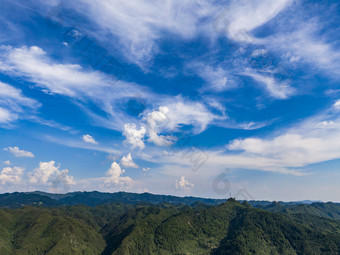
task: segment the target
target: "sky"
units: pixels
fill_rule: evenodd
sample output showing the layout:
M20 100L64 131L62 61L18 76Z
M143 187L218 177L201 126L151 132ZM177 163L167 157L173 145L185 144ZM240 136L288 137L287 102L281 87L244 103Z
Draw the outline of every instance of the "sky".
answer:
M238 199L288 201L315 200L340 202L340 7L338 1L268 0L181 0L48 0L1 0L0 8L0 193L38 190L61 193L76 191L130 192L225 198L232 196Z

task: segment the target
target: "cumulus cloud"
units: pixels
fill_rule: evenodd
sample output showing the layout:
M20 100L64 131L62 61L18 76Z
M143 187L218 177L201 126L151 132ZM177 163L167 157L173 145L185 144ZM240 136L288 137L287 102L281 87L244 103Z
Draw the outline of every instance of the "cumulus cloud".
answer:
M128 176L124 177L120 176L124 173L125 173L125 170L120 167L118 163L114 162L111 165L110 169L105 173L106 175L105 180L104 178L104 183L110 185L108 184L113 184L119 186L131 186L133 182L133 180L129 177Z
M5 151L9 151L11 153L16 157L29 157L33 158L34 156L35 155L31 152L23 150L20 150L19 147L16 146L12 147L4 148Z
M10 165L12 163L8 160L3 162L5 165Z
M55 186L57 186L61 184L67 187L75 184L75 180L74 182L73 178L74 177L69 175L69 171L68 169L60 170L60 166L55 166L55 161L51 161L47 162L41 162L39 163L39 167L34 169L33 172L29 172L28 174L29 178L29 182L35 184L44 184L42 185L50 184L54 187Z
M124 130L123 134L126 138L125 142L129 144L134 148L144 149L145 147L145 145L143 139L145 135L146 131L147 130L143 127L142 127L139 129L138 130L135 124L125 124L124 126Z
M181 176L179 180L178 178L175 183L176 190L177 189L189 189L195 186L191 183L187 180L186 180L185 176Z
M144 167L141 169L145 172L149 171L150 170L152 169L149 167Z
M121 161L120 162L122 166L129 168L129 167L132 168L138 168L138 166L133 162L132 157L130 152L127 156L122 157Z
M22 176L25 169L20 167L4 167L0 174L0 180L1 184L8 184L6 183L15 184L19 184L22 180Z
M84 142L85 141L86 143L97 144L99 143L91 136L92 135L87 134L82 136Z
M173 100L169 101L165 101L164 106L168 108L168 111L166 115L167 119L166 125L163 125L169 130L176 130L182 125L189 125L193 127L192 132L196 134L203 132L207 127L210 124L217 120L222 120L227 118L224 116L219 116L209 111L207 107L203 103L185 100L178 96Z
M162 135L158 135L158 132L163 129L166 129L166 124L167 126L168 120L167 114L169 111L168 107L162 106L157 110L152 112L147 115L146 119L148 130L147 128L149 138L148 139L149 142L153 142L155 144L159 146L167 146L172 144L171 137L164 136Z
M123 134L126 138L126 143L131 144L133 148L145 149L144 138L147 135L147 141L153 143L158 146L168 146L173 144L176 139L175 137L168 135L163 135L160 133L178 131L181 127L187 125L192 127L188 132L192 132L196 134L204 131L207 127L207 125L218 119L219 120L225 119L225 116L220 117L210 112L204 104L198 102L186 101L179 96L171 99L165 99L164 105L158 107L158 109L148 113L141 119L142 125L141 129L137 129L135 124L125 124Z

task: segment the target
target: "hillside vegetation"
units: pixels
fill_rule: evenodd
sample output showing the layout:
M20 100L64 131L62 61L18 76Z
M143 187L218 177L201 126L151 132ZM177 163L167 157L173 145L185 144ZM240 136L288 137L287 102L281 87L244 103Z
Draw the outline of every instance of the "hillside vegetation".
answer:
M56 207L30 206L14 209L0 209L0 254L32 254L36 255L45 254L95 254L102 255L173 254L299 254L340 254L340 222L330 218L321 217L305 211L298 210L294 212L272 212L252 207L248 202L240 203L230 198L227 202L214 206L196 202L192 206L163 203L155 205L147 204L115 203L100 205L93 207L82 205L64 205ZM273 204L270 208L282 206Z

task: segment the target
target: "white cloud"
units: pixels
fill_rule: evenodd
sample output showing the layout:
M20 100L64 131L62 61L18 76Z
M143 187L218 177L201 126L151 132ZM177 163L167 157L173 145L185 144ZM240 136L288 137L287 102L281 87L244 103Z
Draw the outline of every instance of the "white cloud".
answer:
M293 1L289 0L279 0L275 1L267 0L256 0L250 1L240 0L234 0L228 7L219 18L220 20L219 22L223 21L224 25L229 37L237 41L246 42L252 42L254 39L249 32L262 25L263 25L272 19L289 5Z
M10 123L18 119L18 115L9 111L8 110L1 107L0 108L0 123Z
M253 51L251 55L253 57L263 56L263 55L267 54L267 50L263 49L257 49Z
M149 171L150 170L152 169L149 167L144 167L141 169L145 172Z
M160 133L177 131L184 125L190 125L192 129L187 132L198 133L202 132L208 127L206 126L216 120L221 120L227 118L224 116L220 117L210 112L204 104L198 102L186 101L179 96L176 97L163 99L164 105L153 111L145 114L141 121L142 125L141 129L137 129L135 124L125 124L123 134L126 138L125 142L132 145L132 149L137 147L141 149L146 148L143 139L147 135L147 141L153 143L158 146L168 146L173 144L176 138L172 136L161 135Z
M60 170L60 166L55 166L55 161L52 161L48 162L41 162L39 163L39 167L34 169L33 172L29 172L28 174L29 178L29 182L35 184L44 184L42 185L50 184L53 186L57 186L60 184L64 185L65 187L76 184L75 183L74 179L73 181L73 176L69 176L69 171L68 169Z
M16 157L29 157L33 158L34 156L35 155L31 152L23 150L21 150L16 146L12 147L4 148L4 150L8 151L14 155Z
M159 131L166 128L168 121L167 113L170 112L168 108L164 106L160 106L162 107L159 107L158 111L154 111L148 114L146 118L148 135L149 135L148 141L153 143L159 146L167 146L172 144L171 137L164 136L162 135L158 135Z
M219 66L214 67L212 66L201 63L194 63L189 65L190 68L198 74L201 78L205 80L206 84L202 89L203 92L207 90L215 91L216 92L220 92L226 90L231 89L236 87L236 83L233 81L231 73L223 68Z
M96 151L103 152L111 154L116 154L120 153L120 151L115 149L110 146L99 146L88 143L85 143L78 140L80 139L70 139L67 137L55 137L48 135L44 135L46 136L41 136L42 140L51 142L65 146L76 148L91 150Z
M264 44L274 52L283 52L284 55L294 55L288 59L291 63L297 61L307 63L311 66L338 78L339 78L338 72L340 65L340 52L334 46L334 44L330 43L331 40L319 35L320 30L322 30L322 25L314 21L316 20L305 20L301 21L298 17L295 23L301 23L292 31L278 33L272 36L259 40L260 43Z
M227 31L227 35L231 38L238 41L243 41L241 33L247 33L269 21L288 6L291 0L281 0L273 1L269 0L239 1L234 0L227 6L225 2L211 1L201 1L185 0L181 1L171 0L164 1L154 0L141 0L137 1L111 0L92 1L88 0L78 0L70 5L73 9L75 5L78 11L92 20L98 27L95 37L99 37L108 44L107 37L107 33L118 37L119 46L124 48L125 55L129 60L142 66L152 58L154 54L158 52L158 43L165 32L177 35L185 39L191 39L201 34L207 35L212 38L216 37L215 32L223 32ZM94 31L86 31L91 34Z
M125 156L123 157L122 158L120 162L122 166L129 168L129 167L134 168L138 168L138 166L133 162L132 157L130 152L125 158Z
M189 181L185 179L185 176L181 176L180 179L177 179L175 185L176 189L189 189L195 186L193 185L195 184L190 183Z
M128 176L124 177L120 176L124 173L125 173L125 170L120 167L118 163L114 162L111 165L110 169L105 173L106 175L104 182L106 184L112 184L120 186L131 186L133 182L133 180L129 177Z
M0 68L3 72L26 78L52 93L56 93L73 97L79 93L83 94L94 94L95 86L97 89L103 86L107 86L107 81L104 75L98 72L84 72L80 66L75 64L60 64L56 63L48 57L45 51L37 46L16 48L2 46L1 51L2 55L0 59Z
M78 106L82 107L89 116L95 119L95 124L100 125L117 130L122 130L125 123L136 122L135 118L130 116L126 113L126 109L122 105L122 100L127 99L135 98L137 94L148 100L152 106L154 105L167 107L172 115L169 128L173 129L180 124L184 124L193 125L196 132L202 132L205 128L207 124L218 117L210 112L203 103L185 100L179 96L175 97L163 95L154 94L147 89L135 84L117 80L110 76L98 71L85 70L80 66L76 64L67 64L59 63L49 57L45 51L37 46L16 48L2 46L0 49L1 53L0 58L0 71L7 74L23 78L34 83L44 91L48 93L54 93L61 94L76 99ZM124 130L128 135L129 139L136 136L137 141L129 141L136 147L143 147L142 139L144 136L144 127L140 130L129 130L129 126L125 126ZM91 111L87 105L87 101L92 101L107 114L105 118ZM3 109L3 119L7 121L11 116Z
M97 144L99 143L91 136L92 135L87 134L82 136L84 142L85 141L86 143Z
M23 96L22 91L8 84L4 83L0 81L0 124L10 124L21 117L27 116L26 111L31 112L41 105L36 101L27 97Z
M123 134L126 138L125 142L133 146L131 147L133 148L137 148L144 149L145 147L145 145L143 141L144 135L145 137L146 130L143 126L139 129L137 129L135 124L125 124L124 126L124 130Z
M333 105L333 106L335 109L340 110L340 100L337 100Z
M307 166L311 164L317 163L340 158L340 146L338 142L340 138L340 117L337 112L331 108L325 112L319 114L293 126L287 130L282 131L273 137L265 138L255 138L237 139L231 142L227 147L230 151L234 151L233 155L224 154L220 154L221 160L224 156L225 163L236 166L239 160L239 166L247 166L248 169L253 164L254 168L262 169L270 171L287 172L292 171L288 168L298 168ZM215 161L220 159L212 158Z
M221 116L216 115L209 111L207 107L203 103L186 100L178 96L170 100L165 100L163 106L167 108L168 110L166 114L166 121L161 124L165 129L170 130L178 130L181 125L192 125L193 127L192 132L196 134L204 131L207 127L207 126L215 121L226 119L225 115Z
M118 130L122 129L123 124L127 122L127 117L123 110L119 107L122 99L134 97L138 91L141 95L141 87L133 83L129 83L118 80L114 77L98 71L84 70L79 64L67 64L59 63L48 56L44 50L36 46L28 47L15 48L8 46L2 46L0 49L0 72L22 78L33 83L45 93L66 95L71 98L75 98L80 107L85 106L89 99L96 104L105 112L107 113L108 117L104 119L97 115L87 108L86 111L91 117L96 118L98 122L104 122L109 120L111 127ZM8 119L7 113L3 111L3 120ZM147 90L143 92L146 94Z
M26 118L29 120L49 127L50 127L58 129L65 131L67 131L71 133L75 133L79 132L70 127L59 123L52 120L47 120L37 116L30 116Z
M215 115L208 111L205 105L197 102L192 102L183 100L182 98L178 96L173 100L166 100L164 105L159 107L158 110L155 110L147 114L143 119L146 123L145 127L147 132L148 138L147 142L151 142L159 146L168 146L174 143L175 138L171 136L160 135L160 133L165 132L175 131L179 130L181 126L186 125L190 125L194 128L190 132L197 133L203 132L206 129L208 124L212 122L216 119L222 119L226 117L219 117Z
M226 146L227 150L219 148L213 148L203 151L202 155L209 159L202 164L199 169L201 176L210 176L224 170L226 167L232 169L242 169L266 171L270 172L300 176L308 174L305 170L309 165L323 162L340 158L340 117L339 109L334 108L332 104L329 109L309 118L302 122L298 122L289 127L276 131L272 134L265 137L253 137L233 140ZM199 156L193 157L188 150L177 150L170 154L165 154L161 151L154 150L149 153L149 161L158 163L173 169L177 167L189 169L203 161L204 158Z
M8 160L3 162L5 165L10 165L12 163Z
M25 169L20 167L4 167L0 174L0 181L3 185L7 183L15 184L19 184L22 180L22 176Z
M21 111L21 107L25 106L31 108L35 108L41 105L36 101L23 95L21 90L14 87L8 84L4 83L0 81L0 104L4 104L11 107L19 112Z
M132 1L116 0L103 0L99 1L79 0L74 3L77 10L88 17L101 28L102 33L109 33L117 36L119 45L123 47L127 58L136 63L142 65L151 59L154 53L158 51L157 42L161 39L164 32L175 34L183 38L192 38L198 34L207 24L211 24L211 19L219 8L208 1L197 1L187 0L179 1L173 0L163 1L155 0L151 1L147 0ZM209 21L202 25L203 19L211 17Z
M279 99L286 99L293 95L295 91L295 89L288 84L287 81L278 81L273 77L268 75L257 73L253 71L248 71L244 74L251 77L258 82L264 86L264 87L272 97Z

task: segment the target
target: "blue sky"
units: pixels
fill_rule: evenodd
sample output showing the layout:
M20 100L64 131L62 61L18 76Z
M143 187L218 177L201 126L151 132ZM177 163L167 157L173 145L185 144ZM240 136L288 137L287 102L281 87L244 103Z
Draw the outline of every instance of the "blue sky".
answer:
M1 1L0 37L0 192L43 190L53 192L83 190L146 192L184 196L228 197L230 193L240 199L305 200L339 201L340 184L340 50L339 37L340 7L337 1L267 0L243 1L168 0L164 1L142 0L8 1Z

